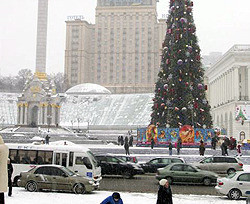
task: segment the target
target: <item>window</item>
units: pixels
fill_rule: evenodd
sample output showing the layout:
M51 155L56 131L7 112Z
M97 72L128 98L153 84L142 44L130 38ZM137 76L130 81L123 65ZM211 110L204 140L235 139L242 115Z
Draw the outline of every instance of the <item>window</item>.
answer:
M226 158L222 157L215 157L214 159L214 163L226 163L226 161L227 163Z
M52 151L38 151L37 158L37 164L52 164L52 155L53 155Z
M171 170L174 171L183 171L183 165L175 165L171 167Z
M196 172L196 171L192 166L186 165L184 167L184 171L192 172Z
M245 174L241 174L238 178L237 180L239 181L243 181L250 182L250 174L248 173L243 173Z
M76 162L75 160L76 165L85 165L88 169L92 169L92 165L88 157L76 157Z
M149 162L152 164L158 164L159 163L158 159L156 159Z
M185 163L180 159L171 159L171 163Z
M211 158L207 158L202 161L202 163L212 163L213 162L213 158L209 157Z
M69 166L73 166L73 164L74 152L70 152L69 155Z
M166 158L162 158L160 161L161 164L170 164L170 159Z

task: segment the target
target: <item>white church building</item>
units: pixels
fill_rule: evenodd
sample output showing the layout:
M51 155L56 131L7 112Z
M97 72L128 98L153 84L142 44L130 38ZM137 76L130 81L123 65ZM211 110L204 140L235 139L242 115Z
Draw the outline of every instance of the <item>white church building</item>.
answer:
M205 74L207 78L208 82L208 98L210 102L213 121L214 127L223 128L227 130L227 134L229 137L232 136L238 139L250 139L250 69L250 45L234 45L231 49L226 52L216 63L206 70Z

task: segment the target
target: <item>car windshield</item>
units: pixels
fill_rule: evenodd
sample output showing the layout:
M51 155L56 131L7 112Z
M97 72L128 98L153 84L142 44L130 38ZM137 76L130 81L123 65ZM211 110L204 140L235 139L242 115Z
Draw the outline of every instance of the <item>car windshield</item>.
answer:
M229 178L233 178L236 174L237 173L233 173L231 174L230 174L226 177Z
M98 167L98 163L95 157L91 151L87 151L88 156L89 154L90 159L93 163L95 167Z
M62 170L68 174L70 176L76 175L74 172L65 167L62 167Z

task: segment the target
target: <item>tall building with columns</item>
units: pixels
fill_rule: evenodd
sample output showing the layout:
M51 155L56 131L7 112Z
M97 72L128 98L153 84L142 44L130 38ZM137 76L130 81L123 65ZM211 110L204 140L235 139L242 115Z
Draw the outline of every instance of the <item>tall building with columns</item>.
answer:
M71 19L66 22L66 39L65 62L65 73L69 83L69 87L79 84L88 82L98 84L107 88L113 93L154 92L154 86L159 70L162 43L166 32L166 24L164 19L157 20L156 4L159 0L97 0L96 15L95 24L91 24L80 18Z
M238 139L242 139L246 138L250 139L250 94L250 45L234 45L231 49L224 54L216 63L206 70L205 74L208 80L208 97L210 102L213 120L214 120L214 125L227 130L227 135L235 137Z
M47 78L46 73L46 56L47 34L48 10L48 0L38 0L38 9L37 32L36 59L36 69L34 76L26 81L26 83L22 93L18 98L17 125L20 126L43 127L53 127L59 125L60 111L60 98L56 93L55 84Z

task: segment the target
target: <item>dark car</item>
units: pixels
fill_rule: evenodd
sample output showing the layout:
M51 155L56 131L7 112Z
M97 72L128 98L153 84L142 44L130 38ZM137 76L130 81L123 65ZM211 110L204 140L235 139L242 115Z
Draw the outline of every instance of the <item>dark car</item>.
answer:
M155 158L145 163L142 163L140 164L143 169L145 173L156 173L157 169L160 168L164 167L172 163L185 163L184 159L176 157L165 157L163 158Z
M96 158L98 161L101 167L102 175L121 175L126 178L132 178L134 175L139 174L143 174L144 172L140 165L133 163L129 162L125 162L125 161L115 156L109 155L104 155L100 156L96 156Z
M134 156L126 156L116 155L116 157L121 159L125 161L126 162L138 163L138 161L136 157Z
M208 171L202 170L196 167L189 164L171 164L163 168L159 168L157 171L156 179L160 180L163 179L167 179L170 184L175 183L187 183L189 184L194 183L203 184L207 186L216 183L218 176L216 173Z
M28 191L33 192L38 191L43 189L50 190L68 191L73 192L77 194L82 194L86 192L90 192L98 188L98 185L93 182L95 181L90 180L86 177L80 176L63 166L57 165L40 165L42 166L37 166L27 172L21 172L21 176L18 182L18 187L25 187Z

